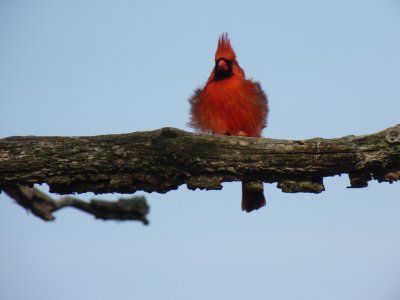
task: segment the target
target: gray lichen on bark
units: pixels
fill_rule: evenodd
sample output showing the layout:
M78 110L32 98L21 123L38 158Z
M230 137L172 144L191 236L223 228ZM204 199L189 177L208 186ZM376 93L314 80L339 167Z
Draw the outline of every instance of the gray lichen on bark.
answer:
M351 187L365 187L371 179L392 182L400 179L400 124L377 133L360 136L349 136L333 139L285 140L223 136L191 133L172 128L163 128L155 131L85 137L11 137L0 139L0 187L16 185L48 184L51 192L65 194L89 192L100 193L116 192L121 193L133 193L137 191L156 192L164 193L186 184L189 189L222 189L222 182L250 180L272 183L276 181L283 192L307 192L318 193L324 190L323 177L349 173Z

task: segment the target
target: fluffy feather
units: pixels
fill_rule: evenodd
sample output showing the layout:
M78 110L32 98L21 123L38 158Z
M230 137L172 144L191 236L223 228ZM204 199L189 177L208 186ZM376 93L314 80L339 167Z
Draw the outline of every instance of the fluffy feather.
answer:
M191 107L191 118L189 124L192 127L200 131L216 134L223 134L239 136L260 137L262 130L266 125L269 110L267 96L263 91L259 83L245 78L245 73L236 60L236 55L230 43L229 36L225 33L218 39L218 45L215 57L215 66L205 85L202 89L197 89L189 100ZM248 190L243 183L242 209L248 212L261 207L265 205L265 199L262 191Z

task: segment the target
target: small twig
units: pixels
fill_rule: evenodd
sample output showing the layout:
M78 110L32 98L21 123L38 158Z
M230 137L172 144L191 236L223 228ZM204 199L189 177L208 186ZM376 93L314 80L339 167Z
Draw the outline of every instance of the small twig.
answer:
M90 202L86 202L79 199L68 196L55 200L46 194L37 189L19 185L10 186L2 187L2 190L12 198L20 205L30 211L35 215L45 221L53 221L55 218L52 213L65 207L72 207L86 212L95 216L95 218L106 220L120 220L118 221L135 220L140 221L147 226L149 222L146 217L149 212L149 207L144 196L139 196L128 198L120 198L117 202L112 202L95 199L90 200Z

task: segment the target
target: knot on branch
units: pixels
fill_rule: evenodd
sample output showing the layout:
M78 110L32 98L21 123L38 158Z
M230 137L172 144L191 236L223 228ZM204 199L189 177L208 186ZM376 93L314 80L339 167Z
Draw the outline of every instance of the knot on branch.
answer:
M165 127L161 129L161 135L166 138L176 138L179 134L181 131L175 128L169 127Z
M400 130L399 126L396 126L389 130L386 135L386 140L390 143L395 143L400 141Z

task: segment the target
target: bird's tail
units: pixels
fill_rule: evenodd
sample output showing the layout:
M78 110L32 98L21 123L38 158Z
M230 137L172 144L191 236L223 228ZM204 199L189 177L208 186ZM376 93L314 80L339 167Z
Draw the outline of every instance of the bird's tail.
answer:
M250 212L254 210L257 210L262 207L266 205L266 202L263 191L263 183L261 182L255 181L257 182L242 182L242 210L248 212Z

